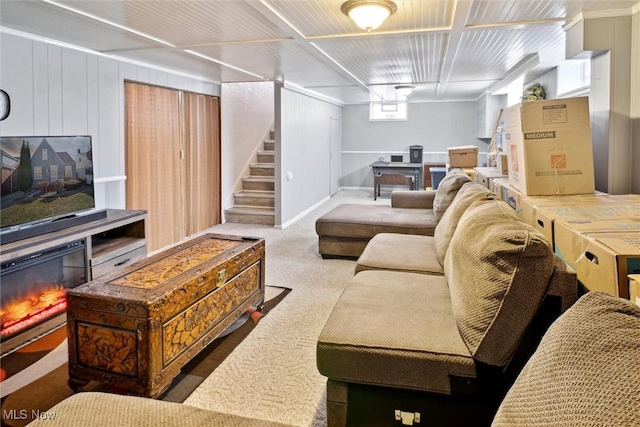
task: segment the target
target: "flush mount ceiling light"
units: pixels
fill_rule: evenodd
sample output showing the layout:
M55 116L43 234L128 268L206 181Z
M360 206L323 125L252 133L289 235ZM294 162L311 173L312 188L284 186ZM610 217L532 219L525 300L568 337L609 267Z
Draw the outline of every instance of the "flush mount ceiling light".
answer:
M412 84L398 84L400 85L396 85L395 88L397 90L411 90L415 89L416 86Z
M348 16L361 28L369 32L374 29L378 28L389 16L396 12L397 8L396 4L389 0L349 0L342 4L341 11Z
M416 86L412 84L403 84L399 85L396 85L395 88L398 93L407 96L414 90Z

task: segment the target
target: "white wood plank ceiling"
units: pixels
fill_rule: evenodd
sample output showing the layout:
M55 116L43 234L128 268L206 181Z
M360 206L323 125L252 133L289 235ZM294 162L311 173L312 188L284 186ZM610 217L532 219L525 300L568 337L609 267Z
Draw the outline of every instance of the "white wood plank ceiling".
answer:
M186 73L219 83L246 81L279 80L307 89L342 104L365 103L375 99L396 100L394 85L412 83L417 89L407 98L410 102L440 100L475 99L513 73L513 68L527 65L527 78L535 78L564 59L564 25L581 13L618 14L637 10L640 0L396 0L397 12L370 34L361 30L340 11L342 0L0 0L0 35L21 32ZM544 62L539 58L553 58L553 62Z

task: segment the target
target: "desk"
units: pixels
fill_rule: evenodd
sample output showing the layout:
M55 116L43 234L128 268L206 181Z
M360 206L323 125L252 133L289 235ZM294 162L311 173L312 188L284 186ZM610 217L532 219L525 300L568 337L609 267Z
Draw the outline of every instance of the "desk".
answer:
M400 163L384 162L380 160L371 164L373 171L373 192L375 197L380 185L380 178L382 175L395 174L405 175L413 178L413 183L409 186L413 190L417 190L420 186L421 181L420 178L422 174L422 163Z
M376 176L384 174L399 174L413 176L413 188L411 189L417 190L421 184L422 163L397 163L381 161L377 161L371 164L372 170L373 168L374 181Z

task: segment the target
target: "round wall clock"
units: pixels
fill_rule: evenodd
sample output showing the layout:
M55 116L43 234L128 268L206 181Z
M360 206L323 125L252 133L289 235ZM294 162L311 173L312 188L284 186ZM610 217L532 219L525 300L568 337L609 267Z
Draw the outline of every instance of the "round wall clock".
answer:
M10 110L10 100L9 96L6 91L0 90L0 121L4 120L5 119L9 116Z

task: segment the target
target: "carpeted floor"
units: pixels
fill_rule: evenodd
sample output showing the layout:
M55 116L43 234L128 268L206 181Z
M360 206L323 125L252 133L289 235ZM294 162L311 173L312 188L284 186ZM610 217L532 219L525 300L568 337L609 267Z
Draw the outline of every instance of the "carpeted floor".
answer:
M341 191L317 209L284 230L266 226L228 223L212 227L208 232L265 237L266 244L266 283L291 289L291 293L283 293L272 305L266 304L270 313L261 319L257 328L253 322L245 322L238 330L215 342L190 363L161 398L167 400L245 417L275 421L296 426L326 426L325 393L325 378L318 373L315 362L315 350L317 338L329 314L347 282L353 275L355 262L346 260L323 260L318 253L315 219L341 203L389 204L388 194L373 202L371 191ZM72 393L67 384L67 365L58 363L58 367L45 372L39 380L2 398L2 410L39 408L45 410ZM35 365L32 355L22 364L31 368ZM13 419L11 425L25 425L17 423ZM64 339L64 328L60 336Z
M389 204L388 194L374 202L370 191L341 191L324 204L291 226L283 230L265 227L236 224L225 224L212 228L216 232L257 235L265 238L267 245L267 282L279 283L294 290L261 324L186 400L185 404L227 413L299 426L326 426L325 390L327 380L317 372L315 355L317 339L334 305L348 281L354 276L355 261L344 260L323 260L318 253L318 240L315 230L315 220L338 204L347 203Z

